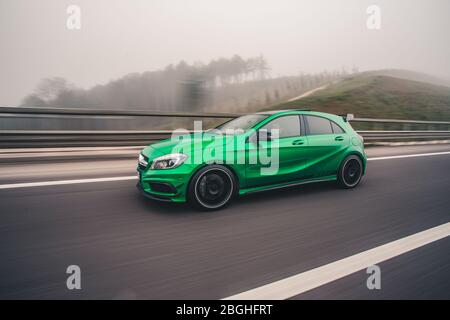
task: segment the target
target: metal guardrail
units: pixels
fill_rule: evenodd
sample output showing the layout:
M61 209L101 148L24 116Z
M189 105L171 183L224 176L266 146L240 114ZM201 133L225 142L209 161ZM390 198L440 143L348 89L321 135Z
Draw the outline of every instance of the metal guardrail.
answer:
M171 112L157 111L135 110L121 110L99 109L73 108L41 108L19 107L0 107L0 116L10 115L12 116L25 115L29 116L38 115L78 116L120 116L143 117L172 117L195 118L233 118L244 115L243 113L206 113L184 112ZM394 123L405 124L403 123L414 124L450 125L450 121L438 121L416 120L392 119L359 118L358 118L354 118L351 122L363 122Z
M34 147L39 146L43 147L64 146L124 146L143 145L170 137L172 130L0 130L0 147ZM136 110L126 111L90 109L50 109L14 107L0 107L0 118L43 117L69 118L74 117L133 117L204 118L220 118L227 119L236 117L243 114L225 113L199 113L142 111ZM366 141L426 140L450 139L450 131L446 130L357 130L362 135ZM430 126L443 126L450 129L450 121L435 121L392 119L354 118L351 123L370 123Z
M0 107L0 114L7 115L7 114L16 116L25 115L29 116L38 115L47 115L70 116L116 116L139 117L168 117L201 118L234 118L242 115L243 114L231 113L211 113L179 112L150 111L142 110L118 110L75 108L41 108L19 107Z
M171 131L23 131L10 130L0 132L0 147L49 147L104 146L140 146L171 137ZM358 131L364 138L366 142L383 141L410 140L435 140L446 139L450 140L450 131L405 131L399 132L395 131L383 132Z
M412 139L421 140L429 140L450 139L450 131L425 131L412 130L408 131L356 131L364 137L365 141L369 141L404 140L414 140Z
M356 122L387 123L410 124L421 124L442 125L450 125L450 121L437 121L417 120L413 120L393 119L385 119L365 118L356 118L351 122Z

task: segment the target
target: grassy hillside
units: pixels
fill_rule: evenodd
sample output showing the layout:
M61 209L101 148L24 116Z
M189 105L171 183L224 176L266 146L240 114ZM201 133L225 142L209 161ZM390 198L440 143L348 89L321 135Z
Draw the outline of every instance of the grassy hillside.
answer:
M367 72L347 77L330 85L324 89L316 92L309 96L301 99L276 105L266 109L279 109L302 108L339 114L354 113L356 117L390 118L405 119L430 120L450 121L450 87L412 80L410 79L426 79L419 74L412 72L405 72L388 70L384 71ZM399 77L390 76L385 74L394 74Z
M383 69L381 70L369 71L361 73L361 75L376 76L386 76L403 79L410 80L432 84L443 86L450 86L450 81L443 79L427 74L420 72L408 70L400 69Z

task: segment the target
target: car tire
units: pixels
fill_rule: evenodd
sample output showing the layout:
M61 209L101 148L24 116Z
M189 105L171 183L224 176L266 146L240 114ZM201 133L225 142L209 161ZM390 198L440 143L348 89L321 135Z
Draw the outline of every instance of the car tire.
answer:
M236 193L237 186L235 177L232 171L224 166L218 165L211 165L203 168L196 172L190 181L188 188L188 202L196 208L207 211L217 210L222 208L229 204Z
M363 172L363 165L361 159L356 155L350 155L343 160L340 166L337 174L337 178L338 186L342 188L347 189L353 188L357 186L361 180Z

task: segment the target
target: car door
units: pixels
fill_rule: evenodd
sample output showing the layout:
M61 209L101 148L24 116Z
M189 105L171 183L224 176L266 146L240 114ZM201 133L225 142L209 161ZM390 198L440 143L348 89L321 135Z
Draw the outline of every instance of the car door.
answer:
M280 183L301 179L302 175L302 171L306 163L306 149L308 142L300 125L301 119L299 115L285 115L272 120L259 129L248 141L248 156L246 166L246 181L248 187L252 187Z
M304 119L306 127L308 146L307 170L306 170L308 177L321 177L335 174L341 162L344 153L342 151L348 147L349 137L341 127L333 121L324 117L309 115L304 115Z

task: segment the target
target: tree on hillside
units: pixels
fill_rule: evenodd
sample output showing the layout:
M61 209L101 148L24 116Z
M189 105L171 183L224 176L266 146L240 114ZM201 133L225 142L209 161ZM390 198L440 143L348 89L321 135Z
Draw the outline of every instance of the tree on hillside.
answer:
M74 86L68 83L66 79L59 77L54 77L52 78L46 78L41 80L38 84L34 93L29 95L24 98L22 105L33 107L44 107L48 103L58 98L62 94L69 91L74 90Z
M137 73L131 73L102 85L98 85L86 90L77 88L70 84L64 79L59 77L43 79L38 85L34 93L30 94L22 101L22 105L34 107L66 107L165 110L169 111L220 108L245 108L249 106L256 108L287 98L293 97L305 91L337 78L342 75L343 71L326 72L311 74L302 73L295 77L289 77L269 78L270 67L264 56L250 57L245 59L238 55L234 55L230 58L218 58L207 63L197 62L190 64L183 60L176 64L171 64L160 70Z

